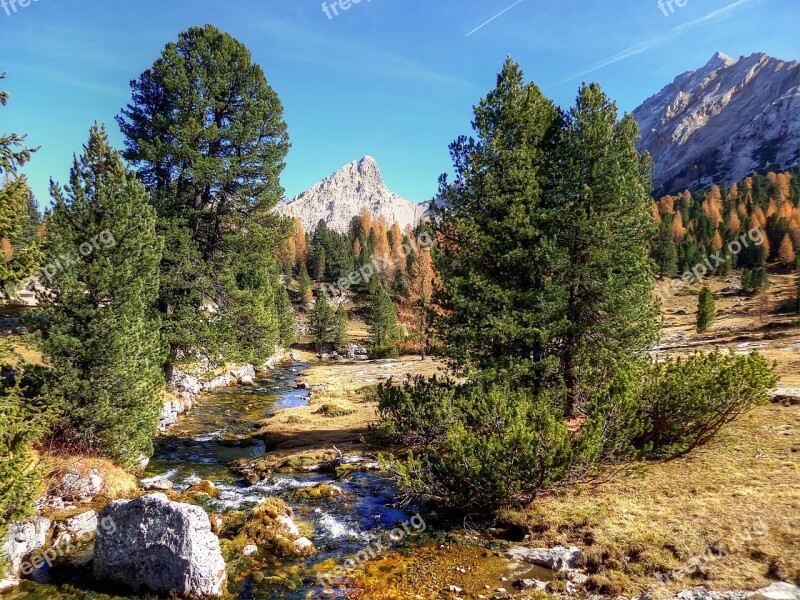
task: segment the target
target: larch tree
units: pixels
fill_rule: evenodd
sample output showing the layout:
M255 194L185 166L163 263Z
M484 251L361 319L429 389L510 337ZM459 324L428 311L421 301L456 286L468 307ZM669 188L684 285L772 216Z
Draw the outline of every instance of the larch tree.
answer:
M778 250L778 258L786 267L792 268L795 266L796 254L790 234L786 233L783 239Z
M110 146L105 129L95 125L81 156L75 158L67 186L52 185L53 207L47 223L45 263L61 262L61 269L45 283L46 289L39 292L38 344L51 369L50 395L61 402L61 415L53 428L52 441L60 447L109 457L127 467L152 454L152 439L156 433L163 396L163 359L160 322L156 306L163 241L156 232L156 216L144 187L134 174L128 172L119 153ZM71 265L62 257L70 257Z
M131 161L149 191L158 216L158 231L166 240L159 300L169 352L165 367L168 375L175 360L202 351L210 357L222 354L235 360L258 361L272 354L280 336L274 298L279 281L278 249L290 232L290 223L272 211L284 193L279 180L289 145L282 104L244 44L211 25L190 28L168 44L154 64L131 83L132 101L116 119L125 138L125 157ZM215 318L203 314L200 307L208 307Z

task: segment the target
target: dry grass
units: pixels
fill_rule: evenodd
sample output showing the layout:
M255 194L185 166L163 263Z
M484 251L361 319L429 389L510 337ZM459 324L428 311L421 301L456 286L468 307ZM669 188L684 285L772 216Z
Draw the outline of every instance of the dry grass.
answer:
M701 334L696 333L697 296L702 286L697 285L688 287L680 294L669 299L664 306L664 326L662 332L662 345L658 348L661 354L686 354L697 349L708 350L716 348L731 349L737 352L759 350L768 360L776 362L781 387L800 387L800 329L796 305L796 275L776 274L770 275L771 286L767 294L767 301L763 312L758 298L743 295L738 292L739 280L738 273L727 277L707 279L704 283L714 292L717 311L717 316L708 332Z
M795 580L800 574L800 459L797 428L800 408L771 405L756 410L728 428L709 445L677 460L648 464L644 473L591 488L580 488L539 500L525 510L505 513L504 520L526 529L531 535L530 545L574 544L586 550L586 564L597 586L606 585L605 593L615 594L641 592L655 585L661 595L701 584L717 590L756 589L775 579ZM729 554L710 562L703 573L679 575L671 585L658 586L654 575L676 568L696 557L701 557L716 543L732 549L749 530L751 538Z
M311 352L295 351L298 358L312 365L303 373L299 380L307 385L312 392L309 406L279 411L271 418L263 422L263 428L256 434L262 436L271 452L252 462L258 472L274 470L283 465L330 460L338 455L333 446L343 451L360 451L365 449L360 440L368 430L368 426L377 420L376 402L364 400L363 389L392 377L399 381L411 375L431 376L443 370L443 364L430 359L421 362L420 357L403 357L387 360L319 362Z

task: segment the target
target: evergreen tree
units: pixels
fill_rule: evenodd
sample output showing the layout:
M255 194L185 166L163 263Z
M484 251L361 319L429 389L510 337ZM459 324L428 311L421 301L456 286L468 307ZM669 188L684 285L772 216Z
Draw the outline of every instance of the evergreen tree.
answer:
M402 334L397 321L397 309L382 284L379 278L375 277L370 282L370 303L369 310L366 320L369 332L369 352L371 357L385 357L397 355L397 342L401 339Z
M275 296L276 304L276 311L278 316L280 327L280 343L283 348L288 348L295 342L297 331L296 320L288 293L285 287L280 286Z
M152 452L152 439L157 430L163 390L163 358L159 319L154 308L157 299L162 242L155 230L155 211L148 205L149 195L136 177L127 171L118 152L110 147L104 127L94 126L81 156L75 158L67 187L51 186L54 205L47 224L46 264L61 260L61 269L46 283L48 289L40 294L38 343L51 369L50 394L63 403L61 415L53 430L53 443L70 450L107 456L128 467Z
M210 25L193 27L168 44L155 64L132 83L132 100L117 119L126 140L126 158L131 160L149 191L158 216L158 230L166 239L159 299L164 325L164 336L170 350L166 370L180 357L200 350L215 356L221 352L235 359L259 360L273 351L280 334L274 298L279 272L276 256L282 241L290 232L291 224L271 211L283 195L279 180L289 146L281 102L244 44Z
M348 313L344 305L340 305L335 314L335 332L334 337L335 341L335 345L338 350L344 350L349 345L348 322Z
M667 277L675 277L678 272L678 254L672 231L672 223L670 219L664 219L659 229L659 234L654 245L653 252L653 257L658 267L660 274Z
M24 517L31 511L34 499L38 497L42 481L31 446L40 438L47 423L48 411L40 398L25 398L19 382L14 380L9 369L14 350L13 345L7 338L0 338L0 365L2 372L0 383L0 540L8 522ZM32 197L27 182L19 170L30 158L33 151L24 145L24 136L13 134L0 134L0 240L18 239L22 236L28 221L28 214L25 209ZM24 249L15 247L12 256L0 251L0 285L12 296L18 284L32 273L40 257L38 245L31 245ZM9 95L0 89L0 105L5 106ZM14 366L17 371L24 367L18 358ZM0 73L0 81L6 76Z
M443 284L437 300L442 310L438 329L456 366L474 369L475 375L493 380L507 378L520 385L564 387L567 391L565 412L571 415L590 382L580 374L607 357L621 357L647 348L656 337L658 310L653 300L654 275L648 249L655 233L651 205L648 161L636 152L637 125L630 115L618 121L616 107L595 84L581 88L576 106L565 116L532 84L525 84L519 66L509 59L498 77L497 86L475 109L476 139L462 137L451 146L457 180L451 185L444 179L439 190L447 208L440 213L439 230L444 241L436 258Z
M313 341L318 352L324 344L330 343L333 339L335 332L335 317L324 291L318 291L314 308L311 317L310 328Z
M702 333L708 330L708 329L715 317L716 313L715 304L713 294L708 287L703 287L698 299L697 322L697 329L698 333Z

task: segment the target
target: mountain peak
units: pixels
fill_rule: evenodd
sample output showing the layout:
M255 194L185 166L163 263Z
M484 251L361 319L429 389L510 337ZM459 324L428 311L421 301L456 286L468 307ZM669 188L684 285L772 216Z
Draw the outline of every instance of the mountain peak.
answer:
M703 68L702 70L715 71L721 68L727 67L737 62L736 60L721 52L717 51Z
M382 178L377 162L373 157L366 155L359 160L349 163L302 193L289 200L282 201L277 208L278 213L298 218L306 231L312 231L320 220L324 220L330 229L340 232L347 232L352 219L366 209L375 217L382 215L386 217L390 224L397 222L402 229L408 225L415 226L426 212L427 206L423 204L419 205L403 198L388 189Z

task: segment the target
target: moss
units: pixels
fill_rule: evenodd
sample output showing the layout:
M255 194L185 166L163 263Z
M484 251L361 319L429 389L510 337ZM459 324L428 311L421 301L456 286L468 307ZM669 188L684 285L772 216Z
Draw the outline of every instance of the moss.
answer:
M233 542L232 548L240 549L249 544L255 544L268 553L278 557L288 557L307 553L298 551L294 544L295 539L300 536L294 536L288 532L281 520L287 517L291 518L293 514L292 509L280 499L270 498L258 506L252 511Z
M194 485L187 489L186 494L190 496L205 495L216 499L220 493L219 489L211 482L207 480L204 480L199 483Z
M335 486L325 483L321 483L315 486L304 488L299 488L292 493L292 499L301 502L310 502L324 500L329 500L338 497L342 495L342 490Z
M314 412L315 415L319 415L331 418L346 416L356 413L356 411L352 409L346 409L335 404L325 403L319 409Z

